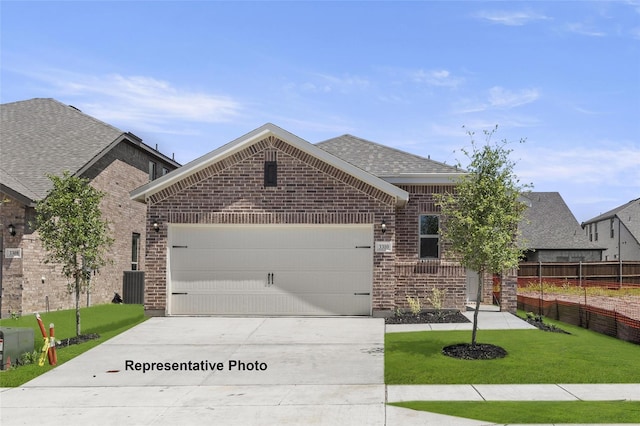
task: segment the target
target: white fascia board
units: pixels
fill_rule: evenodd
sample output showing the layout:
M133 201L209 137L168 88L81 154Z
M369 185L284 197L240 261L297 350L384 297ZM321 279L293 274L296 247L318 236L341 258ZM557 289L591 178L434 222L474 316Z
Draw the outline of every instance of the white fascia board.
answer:
M467 173L418 173L416 174L403 174L395 176L381 177L381 178L390 183L397 185L401 184L408 185L418 185L441 184L456 184L461 177L467 175Z
M270 123L268 123L233 141L228 143L209 153L155 180L132 191L130 197L134 200L145 202L148 197L185 178L265 138L272 135L321 160L357 178L394 197L398 206L405 205L410 195L403 190L334 156L297 136Z

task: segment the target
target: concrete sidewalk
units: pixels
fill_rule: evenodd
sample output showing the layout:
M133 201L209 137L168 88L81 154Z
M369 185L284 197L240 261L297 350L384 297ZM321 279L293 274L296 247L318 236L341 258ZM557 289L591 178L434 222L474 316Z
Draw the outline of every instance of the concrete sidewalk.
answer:
M513 385L387 385L387 402L422 401L579 401L640 401L640 384L517 384ZM390 406L386 406L387 425L399 426L428 425L474 426L493 425L487 422L413 410Z

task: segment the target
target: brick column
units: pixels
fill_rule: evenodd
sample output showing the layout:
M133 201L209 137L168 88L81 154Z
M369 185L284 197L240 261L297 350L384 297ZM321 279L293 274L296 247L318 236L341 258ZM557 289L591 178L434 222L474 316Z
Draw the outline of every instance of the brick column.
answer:
M516 314L517 310L517 269L512 269L503 274L501 282L501 311L504 311Z

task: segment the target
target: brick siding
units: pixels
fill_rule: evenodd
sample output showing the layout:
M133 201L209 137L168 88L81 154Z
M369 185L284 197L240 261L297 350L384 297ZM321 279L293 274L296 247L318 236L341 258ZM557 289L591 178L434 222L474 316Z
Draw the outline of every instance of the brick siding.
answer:
M425 214L440 215L440 210L433 195L453 191L453 185L400 185L400 188L410 193L409 201L406 207L397 212L397 263L396 267L397 283L395 303L398 308L408 308L407 297L418 297L425 308L433 308L432 304L427 300L433 296L433 289L445 290L444 308L464 310L466 302L466 270L452 258L447 249L447 244L441 239L439 243L440 258L436 259L419 259L419 216Z
M146 221L146 205L130 199L130 191L149 181L148 170L149 154L123 141L101 158L82 176L91 179L91 185L107 194L101 203L102 217L108 221L114 243L107 255L110 263L92 275L89 304L93 305L110 302L115 291L122 295L123 271L131 270L132 236L134 232L140 234L139 270L144 270ZM33 208L26 207L17 200L2 205L2 224L13 221L17 231L16 237L9 237L3 225L4 247L23 247L23 259L3 259L2 281L3 293L1 317L6 318L12 312L23 314L75 308L75 298L68 290L69 285L74 283L62 275L60 265L46 264L44 251L37 232L31 229L28 222L36 217ZM87 296L85 292L80 299L81 306L87 306ZM158 166L173 169L171 165L158 161Z

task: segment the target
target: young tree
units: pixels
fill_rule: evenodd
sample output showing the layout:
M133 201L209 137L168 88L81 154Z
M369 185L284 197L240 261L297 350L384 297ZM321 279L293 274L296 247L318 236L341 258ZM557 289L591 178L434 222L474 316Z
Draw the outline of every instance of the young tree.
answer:
M497 129L497 125L492 131L483 131L486 139L484 146L477 146L473 132L467 132L471 139L471 150L463 149L463 153L471 161L465 169L469 172L460 179L454 193L441 194L437 200L441 208L444 223L442 231L445 242L450 244L451 249L459 259L463 266L478 272L478 284L471 345L476 347L477 320L480 303L482 298L484 273L502 273L517 266L524 250L519 246L522 242L519 238L518 225L523 216L525 205L518 200L522 192L531 185L521 185L513 170L515 163L508 158L512 150L506 148L508 142L492 143L491 138Z
M92 187L87 179L76 177L65 171L62 176L47 175L54 185L44 199L36 204L36 226L43 245L49 254L45 262L61 263L63 275L74 280L70 287L69 292L75 292L76 312L76 334L80 336L80 311L79 306L80 292L88 286L91 271L107 264L106 251L113 241L109 234L108 222L102 220L99 203L106 194Z

